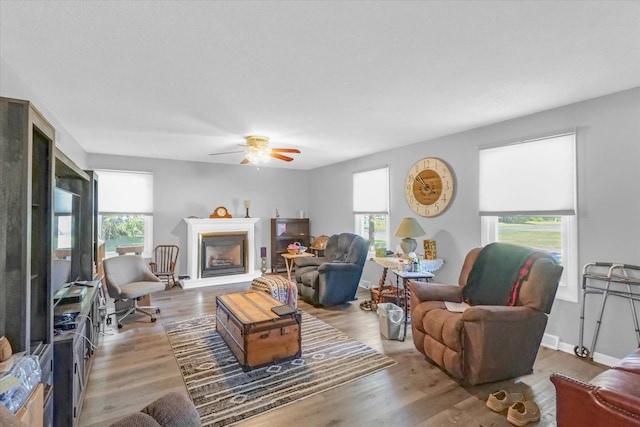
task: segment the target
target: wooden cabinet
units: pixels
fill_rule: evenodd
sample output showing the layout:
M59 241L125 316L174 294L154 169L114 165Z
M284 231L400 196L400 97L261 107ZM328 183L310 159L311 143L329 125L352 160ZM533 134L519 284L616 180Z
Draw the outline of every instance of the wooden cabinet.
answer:
M58 330L54 342L54 426L76 426L79 419L93 354L99 340L99 330L102 320L99 313L100 280L92 281L97 277L98 264L97 215L97 175L92 171L84 171L59 150L55 150L55 175L56 191L62 190L73 199L71 212L65 209L54 208L54 231L58 228L56 224L59 216L70 215L70 231L73 236L66 259L71 260L70 280L90 281L87 291L81 302L70 304L56 304L54 319L60 319L63 313L77 313L76 319L70 321L76 328L67 330ZM54 241L59 241L61 237L56 238L57 234L54 232Z
M88 306L81 308L87 317L81 317L71 343L73 358L67 357L66 339L56 336L54 345L54 314L52 265L56 256L70 261L69 279L92 280L96 269L97 245L96 221L97 179L92 172L83 171L55 147L55 130L29 101L0 97L0 231L0 331L0 335L6 335L11 343L14 353L22 352L39 357L43 387L43 425L69 426L73 423L54 421L54 406L58 413L69 405L77 420L88 371L85 359L97 343L97 334L100 324L96 302L97 286L93 288ZM59 191L65 192L72 200L71 209L63 212L56 204ZM60 218L66 216L66 245L53 247L61 240ZM74 384L70 390L65 387L67 383ZM84 334L88 341L76 334Z
M11 343L14 353L23 352L39 356L44 387L44 422L46 426L51 418L52 381L53 304L51 286L52 242L52 215L55 130L30 102L21 100L0 97L0 231L0 253L3 258L0 263L0 335L6 335Z
M59 426L72 427L78 424L89 374L92 364L94 351L98 344L101 321L99 310L100 281L92 281L88 283L87 292L79 303L58 304L55 309L56 317L66 313L78 313L75 319L75 329L60 331L54 340L54 347L55 361L54 365L55 387L54 412L55 416L54 425Z
M298 242L305 246L309 247L310 241L309 230L310 232L309 222L308 218L299 219L295 218L271 218L271 270L273 273L286 271L285 259L280 255L287 252L287 246L292 243Z

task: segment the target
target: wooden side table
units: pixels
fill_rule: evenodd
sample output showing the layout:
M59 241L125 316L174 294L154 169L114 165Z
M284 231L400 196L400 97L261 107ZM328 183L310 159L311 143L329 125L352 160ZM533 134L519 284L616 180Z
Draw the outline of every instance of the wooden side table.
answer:
M376 303L384 302L385 299L393 298L396 290L393 285L385 286L385 284L389 268L393 270L399 270L400 266L400 258L396 257L374 257L369 259L384 268L377 288L371 288L371 299ZM420 260L421 266L421 272L429 274L439 269L444 263L444 259L438 259L434 260Z
M282 253L281 255L285 260L285 264L289 281L291 281L291 274L294 264L294 260L295 258L306 257L314 257L315 255L311 253L304 252L304 253L293 254L287 253Z

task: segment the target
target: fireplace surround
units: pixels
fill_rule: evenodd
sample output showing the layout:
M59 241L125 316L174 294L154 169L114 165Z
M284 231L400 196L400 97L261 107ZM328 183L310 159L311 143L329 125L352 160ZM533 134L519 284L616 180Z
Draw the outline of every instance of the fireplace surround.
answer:
M255 225L259 218L203 218L183 218L187 225L187 271L189 278L180 280L180 285L185 289L245 282L250 282L261 274L256 265ZM202 252L208 246L202 242L217 237L222 248L220 253L211 252L207 254Z

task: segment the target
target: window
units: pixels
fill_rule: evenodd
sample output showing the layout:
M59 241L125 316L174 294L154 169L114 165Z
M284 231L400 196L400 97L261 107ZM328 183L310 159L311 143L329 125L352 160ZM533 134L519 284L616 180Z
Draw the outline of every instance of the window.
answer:
M353 175L353 209L355 221L355 233L360 235L370 242L369 251L373 257L376 248L388 248L390 240L388 211L389 201L389 182L388 167L355 173Z
M101 240L105 241L105 251L107 257L115 255L117 246L143 246L143 256L151 256L153 245L152 237L153 225L152 221L153 203L153 174L144 172L110 171L97 171L99 180L98 201L99 216L98 221L98 232Z
M548 251L565 268L556 297L577 303L579 282L578 275L576 199L575 132L497 147L479 149L479 208L482 219L482 245L498 241L514 243Z

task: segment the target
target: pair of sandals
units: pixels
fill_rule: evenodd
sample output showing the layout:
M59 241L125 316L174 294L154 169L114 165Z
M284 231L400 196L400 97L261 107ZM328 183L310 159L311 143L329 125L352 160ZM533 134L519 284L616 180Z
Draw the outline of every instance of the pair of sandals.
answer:
M360 308L363 310L368 311L377 310L377 304L375 301L371 300L366 300L360 303Z

